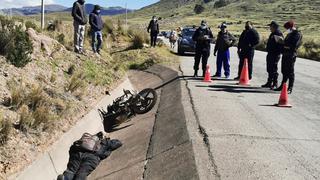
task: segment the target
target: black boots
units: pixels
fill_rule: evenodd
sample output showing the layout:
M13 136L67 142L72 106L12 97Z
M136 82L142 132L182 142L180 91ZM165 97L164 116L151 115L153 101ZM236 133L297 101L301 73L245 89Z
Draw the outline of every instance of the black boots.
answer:
M271 88L272 86L272 85L271 81L268 81L268 82L260 87L265 88Z
M195 70L194 73L193 77L194 75L194 77L198 77L198 70Z

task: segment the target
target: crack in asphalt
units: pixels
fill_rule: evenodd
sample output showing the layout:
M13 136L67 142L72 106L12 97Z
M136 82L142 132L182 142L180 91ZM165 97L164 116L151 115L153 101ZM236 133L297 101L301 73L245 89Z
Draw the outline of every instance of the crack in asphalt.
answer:
M307 139L291 138L287 138L273 137L257 136L248 135L240 134L213 134L212 136L217 138L222 137L237 137L249 139L254 139L271 140L276 140L293 141L301 141L312 142L316 142L320 143L320 139Z
M218 177L216 178L221 179L221 176L218 171L218 167L217 166L211 150L210 141L209 143L208 135L205 130L204 127L201 126L198 114L195 108L195 106L193 98L191 93L191 89L189 87L189 83L186 78L183 78L184 82L185 80L185 85L188 92L188 94L190 98L190 100L189 100L197 122L196 122L198 126L199 133L203 138L203 143L205 144L209 158L212 168L213 166L214 174ZM179 66L179 69L182 74L183 74L183 72L181 68L181 66Z

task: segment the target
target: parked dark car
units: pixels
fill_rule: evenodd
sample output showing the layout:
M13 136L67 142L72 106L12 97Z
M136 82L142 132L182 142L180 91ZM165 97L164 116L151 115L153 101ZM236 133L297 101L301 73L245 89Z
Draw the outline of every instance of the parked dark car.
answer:
M186 53L187 52L194 53L195 51L195 43L192 39L192 37L194 34L196 30L196 28L194 27L184 27L182 31L180 35L179 34L178 45L178 54L182 55Z

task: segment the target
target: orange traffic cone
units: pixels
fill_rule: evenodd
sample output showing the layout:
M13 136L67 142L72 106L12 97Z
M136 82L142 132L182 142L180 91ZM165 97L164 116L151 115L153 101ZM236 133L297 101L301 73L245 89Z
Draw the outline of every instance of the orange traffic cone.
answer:
M244 61L244 63L241 74L239 81L239 85L243 85L247 86L250 85L249 80L248 64L248 60L247 57Z
M293 106L289 104L288 97L287 87L287 83L284 83L283 86L279 100L278 104L275 104L279 107L287 107L291 108Z
M209 65L207 65L206 68L205 76L203 81L206 82L211 82L212 81L211 78L211 73Z

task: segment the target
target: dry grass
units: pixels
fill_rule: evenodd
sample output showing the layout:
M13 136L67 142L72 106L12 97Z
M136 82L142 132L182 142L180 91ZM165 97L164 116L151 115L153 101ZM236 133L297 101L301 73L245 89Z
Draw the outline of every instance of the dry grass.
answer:
M3 145L8 141L12 127L12 125L9 120L8 120L3 117L3 114L0 110L0 145Z
M67 84L66 89L67 91L74 92L79 89L85 87L86 84L84 80L85 77L83 73L82 72L78 72L74 74L73 74L69 80Z

